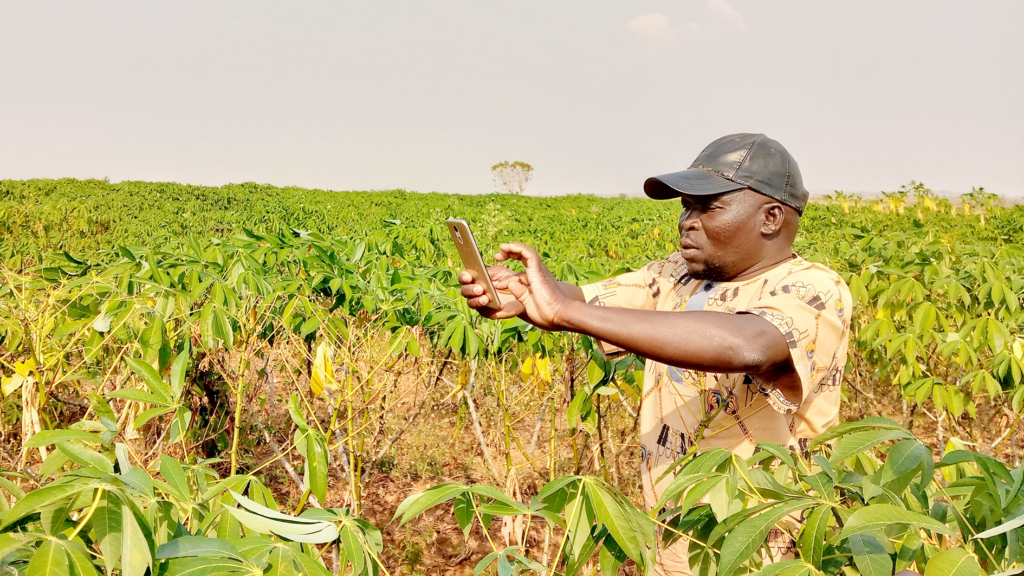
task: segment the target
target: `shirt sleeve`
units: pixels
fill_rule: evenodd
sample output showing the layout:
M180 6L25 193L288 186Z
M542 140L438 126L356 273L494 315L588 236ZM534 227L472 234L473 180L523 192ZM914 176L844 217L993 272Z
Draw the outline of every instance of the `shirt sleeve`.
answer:
M617 276L581 287L586 303L591 305L623 308L655 310L660 292L658 278L665 265L665 261L651 262L637 270L621 274ZM624 354L624 349L598 340L599 347L607 359Z
M852 299L844 280L831 270L812 268L798 271L771 281L763 287L761 295L747 308L736 312L760 315L778 328L786 340L792 361L801 382L801 400L798 404L789 400L769 382L756 382L762 393L768 396L769 403L778 413L792 414L813 391L821 387L824 379L838 366L840 372L845 365L848 343L849 317Z

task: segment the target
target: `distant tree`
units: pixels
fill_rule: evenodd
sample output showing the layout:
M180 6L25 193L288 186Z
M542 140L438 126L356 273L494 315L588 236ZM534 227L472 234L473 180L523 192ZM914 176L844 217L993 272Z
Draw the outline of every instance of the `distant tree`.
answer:
M522 195L526 185L532 178L533 167L527 163L518 161L514 162L509 162L505 161L491 167L496 189L499 192L517 195Z

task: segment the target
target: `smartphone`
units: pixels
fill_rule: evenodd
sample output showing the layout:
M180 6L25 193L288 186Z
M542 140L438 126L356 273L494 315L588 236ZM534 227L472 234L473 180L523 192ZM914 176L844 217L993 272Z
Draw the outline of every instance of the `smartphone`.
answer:
M489 299L487 307L498 309L502 307L498 294L491 281L479 249L468 224L465 220L448 218L446 222L447 226L461 258L464 268L472 272L478 284L482 284L484 288L484 293Z

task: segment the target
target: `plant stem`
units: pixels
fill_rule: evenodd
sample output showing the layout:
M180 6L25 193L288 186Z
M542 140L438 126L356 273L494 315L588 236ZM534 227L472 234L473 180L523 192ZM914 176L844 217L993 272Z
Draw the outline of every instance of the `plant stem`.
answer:
M100 487L96 489L96 493L92 504L68 538L69 541L73 541L74 539L88 522L91 518L98 506L104 492L104 488Z

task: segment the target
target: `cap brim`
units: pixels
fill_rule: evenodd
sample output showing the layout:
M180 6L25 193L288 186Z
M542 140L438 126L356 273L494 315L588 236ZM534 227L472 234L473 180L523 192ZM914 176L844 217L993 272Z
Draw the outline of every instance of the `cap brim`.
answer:
M718 194L746 188L747 186L699 169L688 169L679 172L648 178L644 184L644 192L648 197L659 200L675 198L685 195L701 196Z

